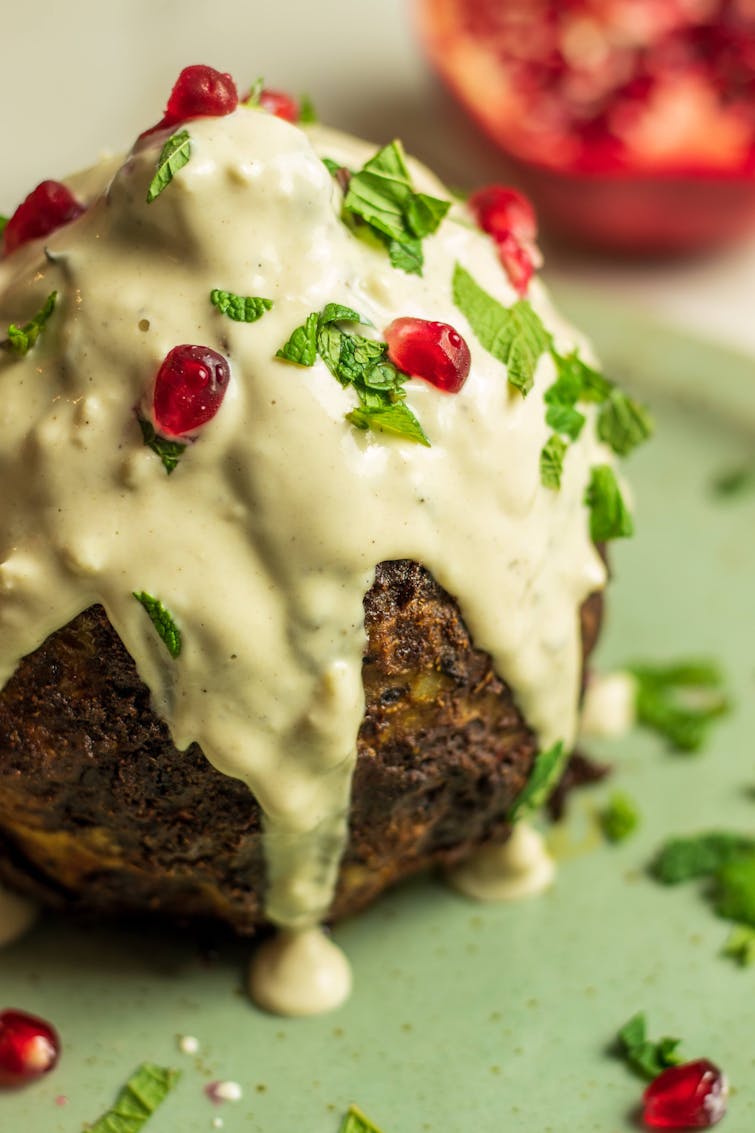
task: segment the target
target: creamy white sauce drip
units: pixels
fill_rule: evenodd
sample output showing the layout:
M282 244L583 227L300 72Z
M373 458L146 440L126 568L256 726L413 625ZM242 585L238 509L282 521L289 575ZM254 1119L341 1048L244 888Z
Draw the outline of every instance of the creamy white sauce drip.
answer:
M609 738L623 736L634 726L636 715L637 681L630 673L623 670L604 674L591 672L585 692L580 719L580 733L586 737Z
M448 873L448 878L453 887L466 896L481 901L515 900L540 893L551 885L555 876L555 863L548 852L542 835L525 821L519 821L513 828L510 838L504 843L482 846L467 859Z
M189 122L193 157L152 205L144 201L163 138L127 159L106 189L109 162L86 215L46 240L19 251L0 264L0 317L26 321L54 287L60 292L57 308L35 349L25 359L0 362L0 470L5 496L0 522L0 685L10 677L20 659L84 608L101 601L180 749L197 740L214 767L247 783L265 813L269 919L290 930L310 930L328 911L345 836L357 730L362 717L363 596L380 560L410 558L423 562L458 600L477 645L489 651L543 745L574 740L581 660L579 606L604 580L604 568L590 541L583 498L591 464L611 459L588 426L567 455L561 491L542 488L537 459L548 436L542 394L555 377L549 357L540 360L534 390L525 400L507 385L504 367L481 348L450 295L456 260L505 305L516 299L489 239L474 229L461 205L424 244L423 278L391 269L386 253L357 239L340 220L340 193L318 154L357 169L375 148L318 128L303 131L264 113L241 108L226 118ZM449 322L465 336L472 351L472 373L459 395L445 395L419 379L407 383L408 400L433 444L429 449L392 436L358 432L343 419L356 402L320 362L305 370L278 361L274 354L309 313L332 301L352 306L373 324L376 338L395 317L407 315ZM206 344L227 356L233 374L224 403L170 476L142 441L134 409L149 417L154 376L168 350L179 343ZM273 299L274 308L251 326L230 321L209 303L213 287ZM161 599L181 626L184 652L173 662L132 592L143 590ZM536 282L530 298L561 350L576 343ZM430 173L413 164L416 187L447 197Z

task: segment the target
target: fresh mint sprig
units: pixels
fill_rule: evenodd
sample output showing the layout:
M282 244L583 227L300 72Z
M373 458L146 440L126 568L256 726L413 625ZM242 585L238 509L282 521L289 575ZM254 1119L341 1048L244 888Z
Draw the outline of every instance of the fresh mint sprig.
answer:
M631 1067L642 1077L649 1081L653 1080L668 1067L682 1064L685 1060L678 1050L681 1040L676 1038L664 1037L657 1041L652 1041L647 1038L647 1027L644 1013L640 1012L633 1016L619 1031L617 1036L619 1051Z
M174 659L178 658L182 649L182 636L173 616L160 600L144 591L133 592L133 596L143 606L170 655Z
M112 1108L105 1113L93 1124L87 1126L88 1133L138 1133L176 1085L181 1076L179 1071L146 1062L139 1066L120 1091Z
M0 343L2 347L20 357L24 356L33 348L46 324L54 311L58 295L58 291L52 291L41 308L31 320L22 326L11 323L8 328L6 339Z
M345 415L356 428L388 432L426 446L430 443L419 422L406 403L405 383L409 376L395 367L388 357L386 343L345 329L339 324L371 325L358 312L341 304L329 302L321 312L311 312L278 351L276 356L283 361L310 368L319 356L342 386L354 388L360 405Z
M592 466L590 479L585 495L585 503L590 511L590 534L594 543L605 542L616 538L629 537L635 532L632 517L624 501L614 472L609 464Z
M146 199L148 203L152 203L165 189L173 179L177 172L187 164L191 157L191 142L189 132L184 129L174 134L166 140L161 150L158 160L155 173L149 185Z
M730 703L724 689L724 677L718 665L708 660L688 660L664 664L636 663L627 667L637 683L636 702L636 716L640 724L653 730L667 740L672 749L682 752L695 752L701 748L714 721L720 718L730 710Z
M243 296L230 291L218 289L213 289L210 294L210 301L219 312L238 322L251 323L257 321L265 313L273 308L273 301L267 298L255 296Z
M350 171L342 208L343 219L357 235L367 235L386 246L392 266L409 273L421 275L424 263L422 240L436 231L450 207L450 202L414 190L401 143L395 140L381 149L358 171ZM329 168L336 163L326 162Z

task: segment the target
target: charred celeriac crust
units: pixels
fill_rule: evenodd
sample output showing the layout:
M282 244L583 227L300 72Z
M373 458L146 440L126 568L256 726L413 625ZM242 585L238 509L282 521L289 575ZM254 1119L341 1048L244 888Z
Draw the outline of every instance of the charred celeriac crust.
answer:
M101 607L91 607L25 659L0 695L0 880L55 907L106 914L156 912L173 918L218 918L245 935L262 923L265 871L259 808L245 785L214 770L195 743L184 753L174 748L166 725L151 711L149 693ZM368 644L363 666L366 707L359 735L350 817L350 834L330 915L333 920L361 909L390 884L427 866L457 862L479 844L508 836L507 814L530 774L538 746L507 685L493 672L489 656L473 646L456 603L419 564L403 561L380 563L364 602ZM599 628L601 597L595 594L581 607L584 656L593 646Z

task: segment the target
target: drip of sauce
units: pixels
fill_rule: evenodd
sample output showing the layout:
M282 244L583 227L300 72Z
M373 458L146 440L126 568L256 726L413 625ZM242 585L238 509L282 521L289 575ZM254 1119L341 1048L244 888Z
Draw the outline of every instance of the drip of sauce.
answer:
M33 926L39 915L39 907L33 902L4 888L0 888L0 947L11 944L20 938Z
M580 731L583 736L597 738L617 738L623 736L633 727L636 717L636 704L637 686L635 678L629 673L624 671L603 674L591 673L584 697L580 722Z
M341 1005L349 996L352 982L350 964L341 949L318 927L303 930L279 932L259 947L253 957L250 969L250 991L253 999L259 1006L273 1013L294 1016L314 1015L333 1010Z
M375 149L315 126L306 132L267 114L241 107L228 117L190 122L192 157L152 205L144 202L161 143L147 145L113 172L113 162L79 181L92 196L86 214L67 227L0 262L0 318L22 322L57 288L58 306L33 351L0 367L0 471L5 495L0 524L0 686L22 658L89 604L102 603L180 749L196 740L214 767L245 782L262 808L268 876L266 915L284 932L257 957L251 987L265 1007L298 1013L297 1003L338 1003L348 985L344 962L316 927L327 915L345 839L357 733L365 706L360 671L365 643L362 602L378 561L405 558L421 561L459 601L475 643L490 653L544 747L576 734L581 664L579 605L606 577L591 541L584 495L591 465L612 460L589 427L569 449L559 492L540 484L539 453L549 436L542 393L555 378L552 360L544 354L526 400L508 386L504 366L481 348L451 296L451 276L457 261L506 306L516 300L491 243L456 203L436 234L424 241L424 277L393 270L384 249L358 239L340 219L341 195L320 157L357 169ZM395 318L406 315L451 323L473 350L471 374L461 392L450 396L415 378L406 385L409 403L432 441L430 449L387 434L360 433L343 419L355 400L320 363L307 370L284 364L275 355L296 326L331 301L354 307L380 334ZM228 358L232 377L222 406L168 476L158 457L143 445L135 410L149 418L154 377L165 355L179 343L202 343ZM211 306L210 291L218 287L271 299L274 307L251 326L230 321ZM146 591L164 602L182 631L180 658L169 657L133 591ZM575 339L536 282L529 298L561 351L573 348ZM448 196L427 170L411 164L416 189ZM310 972L296 994L285 994L278 973L293 981L294 958ZM327 995L303 990L321 984L320 971L330 972Z
M542 835L525 821L519 820L506 843L482 846L463 862L448 873L448 878L453 887L467 897L481 901L515 900L541 893L552 884L555 876L555 863L547 851Z

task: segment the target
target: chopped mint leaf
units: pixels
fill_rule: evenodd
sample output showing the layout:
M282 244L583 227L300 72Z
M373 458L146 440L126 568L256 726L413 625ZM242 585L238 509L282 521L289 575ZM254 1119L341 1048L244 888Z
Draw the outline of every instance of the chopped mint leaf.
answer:
M210 295L211 302L221 313L226 315L235 321L249 323L256 321L274 305L271 299L253 296L242 296L229 291L213 289Z
M243 101L242 106L253 108L259 106L261 94L264 87L264 78L259 75L252 84L246 99Z
M359 407L347 414L347 420L360 429L374 429L395 434L429 447L430 443L419 422L408 406L402 402L389 405L376 407Z
M648 1080L653 1080L665 1069L671 1066L679 1065L685 1060L678 1051L681 1040L669 1037L663 1037L657 1042L648 1041L646 1030L646 1022L644 1013L637 1013L618 1032L618 1040L620 1051L632 1068L640 1075Z
M742 966L748 966L755 965L755 929L747 925L737 925L732 930L723 947L723 954L730 957Z
M548 440L541 451L540 458L540 471L541 481L544 486L556 490L560 488L564 457L568 446L555 432Z
M551 354L555 363L558 376L557 383L560 393L559 399L572 404L579 400L600 403L606 400L614 387L612 383L599 372L584 361L576 348L566 355L562 355L552 347Z
M30 321L20 327L13 323L9 325L6 339L0 344L20 357L25 355L32 349L55 308L58 292L53 290L47 298L41 309L34 315Z
M379 1127L370 1120L356 1105L352 1104L349 1109L342 1122L339 1133L381 1133Z
M178 171L189 162L191 155L191 144L189 132L184 129L174 134L166 140L159 157L155 173L149 186L147 194L147 203L152 203L164 190L170 183Z
M525 396L532 388L537 361L549 345L550 337L538 316L527 300L518 300L510 307L505 307L480 287L473 278L461 265L457 263L453 277L453 299L468 321L481 345L496 358L507 366L507 380Z
M590 531L592 540L597 543L621 537L630 537L634 530L632 518L623 500L613 469L608 465L592 466L590 482L585 495L585 503L590 509Z
M635 664L628 667L637 682L636 709L638 722L663 736L674 750L693 753L702 747L712 722L729 712L730 704L723 690L723 677L718 666L708 660L680 662L666 665Z
M308 94L305 93L300 96L299 103L299 124L304 125L317 124L320 120L312 100Z
M180 655L182 647L181 633L173 617L161 601L145 592L133 592L133 595L145 609L157 632L167 648L170 655L175 659Z
M714 480L712 486L714 494L723 497L735 497L755 489L755 463L740 466L719 474Z
M302 366L311 367L317 358L317 345L318 315L316 311L308 315L305 323L294 330L286 343L277 352L275 356L289 362Z
M600 407L597 430L599 439L605 443L619 456L625 456L652 434L653 427L651 419L646 409L615 387Z
M755 853L755 838L722 831L715 831L687 837L674 837L665 842L651 866L651 874L665 885L674 885L688 881L713 876L731 861Z
M89 1133L138 1133L174 1087L180 1078L180 1072L146 1062L141 1064L120 1091L112 1108L104 1114L93 1124L87 1126Z
M342 163L328 157L322 157L322 161L332 176L335 176L343 167Z
M742 923L755 929L755 850L749 854L734 857L720 867L715 877L714 906L719 916Z
M545 803L552 790L556 785L566 763L569 754L562 741L558 741L550 748L537 754L529 779L513 806L508 817L512 822L537 809Z
M303 326L297 328L276 355L283 360L307 366L313 365L318 355L343 387L351 386L357 394L359 406L345 415L346 419L357 428L392 433L426 446L430 443L418 420L405 403L406 395L403 386L410 376L398 369L389 359L385 342L343 329L338 323L372 324L352 308L331 301L319 312L312 312Z
M625 793L616 791L610 796L605 807L600 811L599 816L600 825L607 840L615 843L623 841L634 833L639 824L640 818L638 809L633 799Z
M359 236L360 222L387 247L392 265L404 271L421 275L423 266L422 239L435 232L450 207L450 202L414 191L402 146L397 140L379 150L359 171L351 173L343 203L344 218Z
M578 438L585 423L586 418L572 405L561 403L552 403L547 405L546 412L546 423L557 433L563 434L573 441ZM547 404L550 390L546 391L545 399Z
M144 443L148 447L159 456L168 474L172 473L176 467L187 445L177 441L171 441L157 434L151 422L137 415Z

